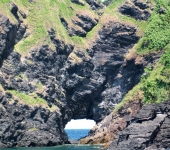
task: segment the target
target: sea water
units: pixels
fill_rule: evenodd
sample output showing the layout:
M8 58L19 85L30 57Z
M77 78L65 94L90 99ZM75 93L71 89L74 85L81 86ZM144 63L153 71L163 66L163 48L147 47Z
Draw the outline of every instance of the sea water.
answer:
M0 150L104 150L99 146L92 145L94 146L86 145L64 145L62 146L48 147L41 147L37 148L39 147L35 147L25 148L26 147L22 148L8 148L6 149L7 148L3 149Z
M25 148L27 147L19 148L10 148L0 149L1 150L104 150L101 146L97 145L60 145L62 146L46 147L33 147ZM90 130L91 129L67 129L65 130L68 136L69 140L75 139L76 140L80 139L81 138L86 136Z
M66 133L67 133L68 137L69 140L73 140L73 139L77 140L81 138L86 136L87 134L88 136L88 132L91 130L89 129L65 129Z

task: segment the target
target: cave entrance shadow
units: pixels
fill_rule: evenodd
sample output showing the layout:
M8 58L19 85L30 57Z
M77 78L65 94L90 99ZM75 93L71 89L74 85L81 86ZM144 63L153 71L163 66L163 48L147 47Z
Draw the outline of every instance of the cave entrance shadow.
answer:
M73 144L79 143L78 142L79 139L84 137L88 135L89 131L96 125L96 122L93 120L81 119L73 120L73 119L69 122L68 122L65 128L65 130L68 136L69 141Z

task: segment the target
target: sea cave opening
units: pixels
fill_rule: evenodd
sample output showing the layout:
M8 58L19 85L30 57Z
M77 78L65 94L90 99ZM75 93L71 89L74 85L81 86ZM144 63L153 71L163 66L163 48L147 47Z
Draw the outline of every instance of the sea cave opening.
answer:
M77 120L72 119L71 121L66 124L65 130L68 136L69 141L73 140L77 140L76 141L88 135L89 132L96 124L97 123L93 120L83 119L75 119Z

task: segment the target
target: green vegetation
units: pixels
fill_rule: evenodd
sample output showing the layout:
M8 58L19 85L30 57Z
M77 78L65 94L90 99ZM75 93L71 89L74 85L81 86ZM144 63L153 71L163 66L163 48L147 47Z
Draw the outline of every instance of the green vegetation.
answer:
M28 52L33 48L43 44L47 44L52 48L54 49L54 46L50 39L49 34L48 36L48 31L52 28L57 31L56 33L56 37L66 42L67 43L83 47L87 46L86 45L86 40L87 39L76 36L70 37L62 24L59 17L63 17L69 24L69 25L73 26L72 20L76 15L78 13L87 13L91 15L92 16L98 16L92 10L88 9L88 5L85 1L85 6L78 5L73 3L69 0L39 0L34 3L34 2L31 3L26 0L2 0L0 3L0 7L2 12L9 17L11 21L16 22L17 22L13 15L11 14L10 9L10 3L15 3L19 8L21 10L27 14L27 18L22 20L25 22L23 23L27 25L27 32L31 34L25 39L21 41L16 45L15 46L15 50L23 55L27 55Z
M170 2L165 0L156 0L156 6L152 15L148 21L148 27L145 32L144 36L140 41L138 46L137 51L139 54L147 54L151 52L163 50L166 45L170 42L170 6Z
M25 74L21 74L17 76L14 77L17 79L21 78L22 79L27 80L27 78Z
M151 102L158 103L162 101L166 100L170 98L170 47L168 46L167 45L165 53L162 56L158 64L155 66L153 70L149 69L146 70L147 76L142 79L142 81L143 85L141 89L144 91L144 102L150 103Z
M46 101L47 100L45 100L41 98L35 93L31 93L28 95L24 93L18 91L12 90L7 90L7 92L11 93L19 102L30 105L30 106L34 106L36 105L41 106L48 107L48 105Z
M28 95L22 92L21 92L14 90L8 90L6 91L12 94L14 99L16 99L20 102L18 103L25 104L26 104L30 106L40 106L44 108L48 108L51 112L56 111L59 113L60 113L60 112L59 108L55 105L51 105L53 106L49 107L47 101L41 98L35 93L29 93ZM36 128L32 128L32 130L34 129Z
M41 82L37 82L36 85L38 89L42 89L43 86Z
M35 131L40 130L38 128L34 127L27 130L30 131Z
M141 80L132 90L128 92L120 104L117 105L114 111L115 112L131 101L139 100L140 99L145 103L159 103L166 100L170 99L170 25L170 2L165 0L156 0L156 5L154 11L152 15L148 21L146 25L145 22L142 26L143 29L146 28L143 38L141 39L137 45L137 49L136 54L141 56L157 54L161 52L162 53L164 53L161 57L159 61L154 65L156 66L152 66L145 68L145 74L141 79Z

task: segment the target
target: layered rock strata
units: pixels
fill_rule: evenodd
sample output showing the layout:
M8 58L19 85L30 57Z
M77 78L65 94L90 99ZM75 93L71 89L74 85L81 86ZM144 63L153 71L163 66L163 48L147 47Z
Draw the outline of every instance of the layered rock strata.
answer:
M129 123L126 128L122 131L118 132L118 134L114 137L114 141L110 146L108 150L113 150L111 149L119 150L123 150L127 149L134 150L144 150L159 149L164 148L162 149L170 148L170 137L169 139L170 131L170 118L169 114L170 110L170 101L167 101L160 104L154 105L144 105L137 115L136 115L128 120Z

